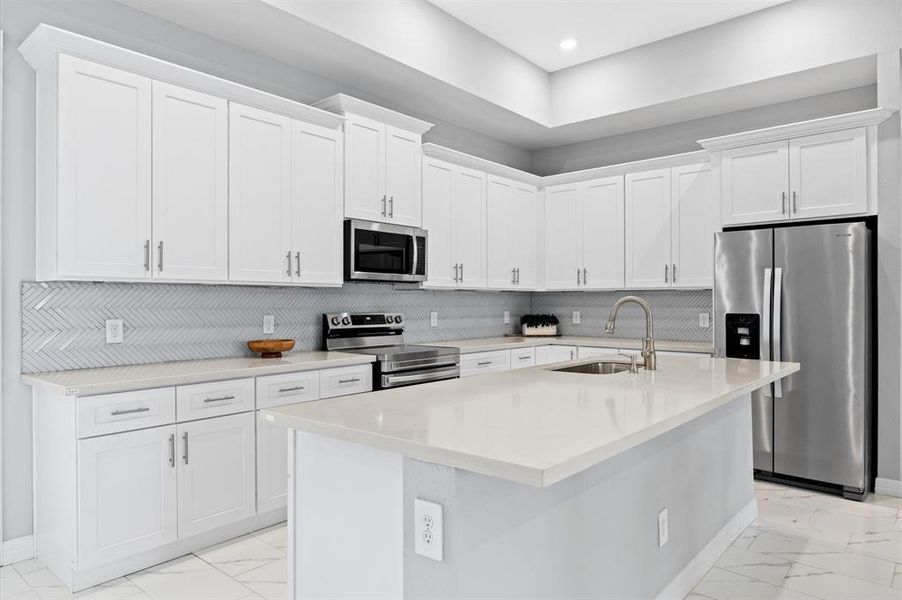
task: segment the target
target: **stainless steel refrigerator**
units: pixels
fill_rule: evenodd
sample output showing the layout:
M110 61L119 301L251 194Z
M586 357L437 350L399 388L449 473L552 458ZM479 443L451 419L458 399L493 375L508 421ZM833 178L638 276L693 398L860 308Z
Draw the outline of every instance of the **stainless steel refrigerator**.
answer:
M801 363L801 371L752 394L754 466L757 477L783 479L803 485L822 485L851 498L862 499L870 486L872 386L871 261L870 232L864 222L771 228L725 232L716 235L715 268L715 346L719 357L742 357Z

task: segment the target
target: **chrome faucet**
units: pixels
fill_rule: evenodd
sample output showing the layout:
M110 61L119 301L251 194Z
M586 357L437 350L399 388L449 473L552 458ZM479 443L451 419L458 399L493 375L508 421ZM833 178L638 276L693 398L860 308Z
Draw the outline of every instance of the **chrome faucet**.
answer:
M606 333L613 334L615 330L615 324L618 313L622 305L629 302L635 303L642 307L645 313L646 321L646 335L643 341L643 346L641 354L644 360L644 368L647 370L656 370L656 354L654 346L653 327L653 320L651 308L648 302L641 298L634 296L624 296L617 301L613 307L605 328Z

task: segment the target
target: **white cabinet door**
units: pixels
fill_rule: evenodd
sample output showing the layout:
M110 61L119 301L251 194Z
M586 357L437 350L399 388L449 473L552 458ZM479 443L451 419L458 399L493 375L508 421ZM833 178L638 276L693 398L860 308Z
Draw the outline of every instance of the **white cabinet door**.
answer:
M266 420L261 411L257 411L256 424L257 504L257 512L262 513L284 507L287 503L288 461L288 446L287 442L288 430L284 425L278 425L273 422Z
M540 365L574 360L577 358L578 350L576 346L549 345L536 347L535 356L535 364Z
M453 287L455 283L452 255L452 237L451 214L452 184L454 177L454 168L450 163L430 158L424 158L422 180L423 226L428 232L427 277L424 287L437 288Z
M582 228L582 249L583 289L621 289L624 285L624 184L622 175L583 183L581 187L581 216L579 220Z
M339 286L343 283L342 174L342 137L339 131L294 121L293 126L291 163L293 171L291 190L293 222L293 250L292 279L298 283Z
M151 235L151 148L152 120L151 81L145 77L65 55L59 55L58 183L57 229L58 233L58 277L142 278L150 277L148 253Z
M420 227L422 222L421 215L421 137L416 134L390 126L386 126L385 141L385 193L388 197L388 220L393 223L410 226Z
M513 181L495 176L488 176L487 181L486 214L486 263L487 287L495 289L511 289L515 287L514 260L512 249L513 234L512 219L514 212L512 208L512 199L515 185Z
M580 360L593 358L612 359L618 359L620 353L620 349L612 348L592 347L580 346L578 350L578 357Z
M290 281L291 225L291 135L292 121L288 118L231 102L230 106L229 205L229 279L239 281L284 282Z
M552 290L578 289L581 279L581 268L582 228L579 221L580 205L578 187L575 183L546 187L545 194L544 226L545 230L545 289Z
M177 472L174 451L176 429L174 425L84 439L78 442L78 569L84 569L177 541Z
M867 135L865 127L851 130L832 132L789 140L789 164L791 199L791 215L793 219L802 219L867 213Z
M673 167L671 171L671 220L671 251L672 259L671 276L673 287L713 287L714 235L717 228L716 222L717 208L713 176L709 163Z
M670 286L671 276L670 251L671 217L671 173L669 168L643 172L626 174L626 246L625 250L626 278L625 284L627 288L657 288Z
M485 241L485 225L486 181L484 172L457 167L452 182L452 236L453 262L459 265L457 286L469 289L486 288Z
M515 183L511 203L510 221L511 225L511 242L510 251L511 261L516 269L516 289L527 290L535 290L538 286L538 192L535 186L522 183Z
M153 276L167 279L226 280L228 275L228 105L224 99L159 82L153 81L153 92Z
M385 195L385 160L386 128L383 123L354 115L347 115L345 120L344 199L344 213L345 217L379 221L387 220L387 199Z
M789 193L788 188L789 174L788 144L785 140L726 150L721 153L721 186L722 220L724 225L736 225L771 221L789 218L788 207Z
M252 516L255 512L255 412L248 412L186 423L177 425L178 487L178 537L185 537L213 529Z

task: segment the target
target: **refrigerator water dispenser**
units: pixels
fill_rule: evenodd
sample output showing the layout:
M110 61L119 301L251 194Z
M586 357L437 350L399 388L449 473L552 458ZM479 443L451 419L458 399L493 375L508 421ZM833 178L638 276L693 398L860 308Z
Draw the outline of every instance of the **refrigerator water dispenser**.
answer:
M726 358L760 359L760 315L751 313L726 313L725 318L725 354Z

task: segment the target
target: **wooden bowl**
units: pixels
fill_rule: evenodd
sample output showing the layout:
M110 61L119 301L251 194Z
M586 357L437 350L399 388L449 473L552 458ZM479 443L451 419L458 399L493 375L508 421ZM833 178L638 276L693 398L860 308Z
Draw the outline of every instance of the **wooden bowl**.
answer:
M246 342L248 347L251 351L261 354L261 358L282 358L282 352L290 351L295 346L295 341L291 339L264 339L262 340L254 340Z

